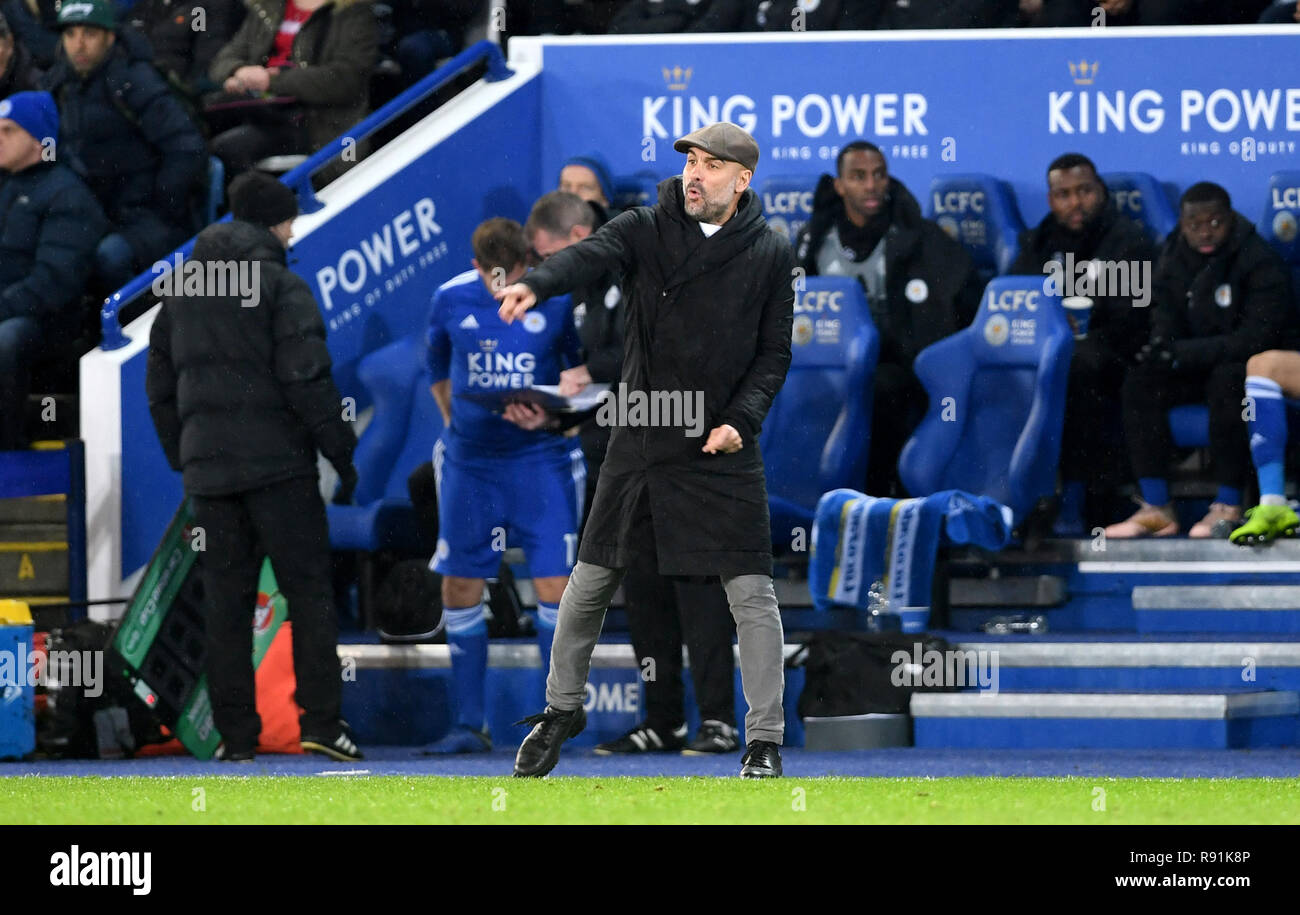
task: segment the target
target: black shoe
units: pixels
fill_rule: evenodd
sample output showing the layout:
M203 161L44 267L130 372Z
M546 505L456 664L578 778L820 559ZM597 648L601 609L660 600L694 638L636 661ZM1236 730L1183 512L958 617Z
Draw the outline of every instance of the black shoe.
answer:
M705 720L701 725L696 736L683 751L683 755L706 755L735 752L739 747L738 732L735 727L718 720Z
M302 734L301 744L303 751L326 755L337 761L344 762L352 762L364 760L364 756L354 741L349 727L346 722L340 721L338 731L328 736Z
M769 741L753 740L748 743L747 751L742 759L742 767L740 775L743 778L773 778L782 776L782 763L778 745Z
M639 725L617 739L597 745L594 750L597 755L632 754L651 752L677 752L685 746L687 727L684 723L675 729L657 728L644 725Z
M251 748L232 748L223 743L219 745L214 755L217 760L228 762L244 763L255 761L255 751Z
M584 709L568 710L556 709L548 705L543 713L526 718L516 723L534 725L533 729L520 745L516 758L514 772L514 777L541 777L546 775L557 765L561 747L564 741L581 733L587 724Z

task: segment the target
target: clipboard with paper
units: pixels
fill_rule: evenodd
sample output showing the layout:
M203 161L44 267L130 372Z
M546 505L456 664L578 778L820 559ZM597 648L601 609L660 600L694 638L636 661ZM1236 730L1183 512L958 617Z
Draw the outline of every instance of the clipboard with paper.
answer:
M491 390L458 392L457 396L485 406L496 412L503 412L508 403L528 403L551 412L562 413L583 412L597 408L610 388L609 384L594 383L588 385L572 397L560 396L558 385L535 385L525 388L507 388Z

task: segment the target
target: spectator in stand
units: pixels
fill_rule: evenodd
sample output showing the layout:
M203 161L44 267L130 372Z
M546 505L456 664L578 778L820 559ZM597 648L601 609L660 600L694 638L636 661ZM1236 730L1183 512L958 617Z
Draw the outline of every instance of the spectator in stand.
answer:
M393 55L401 67L403 85L410 86L434 70L437 61L453 56L463 48L465 32L472 20L484 10L482 0L396 0L392 3L394 32L398 37Z
M52 96L43 92L20 92L0 102L0 168L6 175L0 183L0 451L25 447L24 418L31 365L65 348L76 339L82 323L76 311L90 270L96 245L108 226L94 195L68 165L48 156L57 149L59 118Z
M1293 0L1285 0L1285 2L1274 3L1262 12L1259 19L1259 23L1290 24L1300 22L1300 3Z
M55 64L60 43L58 21L59 0L2 0L0 8L14 33L19 44L29 52L36 66L44 71Z
M877 5L863 0L826 0L812 5L803 0L769 0L759 3L755 7L740 0L713 0L710 12L716 11L725 4L734 7L754 7L741 12L742 28L747 31L766 31L773 32L871 29L875 27L880 14Z
M193 231L192 198L208 157L201 133L153 65L147 40L132 28L118 31L114 12L108 0L79 0L63 4L59 21L62 30L59 60L43 81L56 100L64 126L60 148L74 155L84 167L87 181L113 226L101 242L96 253L96 271L109 288L117 289L150 264L185 241Z
M1059 536L1085 536L1085 496L1099 497L1105 481L1122 475L1122 455L1108 446L1110 437L1102 430L1119 427L1121 385L1128 365L1148 334L1147 308L1133 305L1139 292L1132 288L1106 295L1095 294L1087 336L1074 342L1061 453L1062 494L1055 532ZM1037 226L1021 235L1019 256L1008 272L1012 274L1058 273L1076 279L1075 266L1091 261L1145 265L1145 274L1126 272L1131 282L1145 276L1149 283L1156 256L1155 248L1138 225L1117 213L1092 161L1076 152L1055 158L1047 170L1049 212ZM1117 275L1111 271L1094 270L1091 276L1106 277Z
M233 36L244 13L243 4L237 0L140 0L130 8L129 22L146 35L154 51L154 63L167 77L170 83L185 94L195 99L221 87L208 77L208 69L217 52Z
M613 17L621 9L627 0L526 0L513 0L508 5L509 22L513 25L516 21L524 23L524 30L516 34L566 35L571 34L605 34Z
M266 156L315 152L341 135L365 116L369 105L369 80L377 59L377 29L371 0L249 0L248 12L236 35L219 51L208 73L232 97L241 99L279 97L295 99L297 106L268 106L249 113L250 119L215 136L211 145L231 176L246 170ZM352 164L339 159L325 177L332 178Z
M1212 468L1219 491L1206 516L1188 532L1192 538L1225 537L1241 522L1242 489L1247 475L1248 444L1242 404L1248 358L1272 349L1293 349L1296 341L1290 278L1282 260L1256 232L1250 220L1233 211L1228 192L1215 183L1201 182L1189 188L1180 201L1180 222L1163 247L1155 276L1150 339L1138 352L1124 382L1122 392L1125 433L1132 469L1140 488L1139 510L1125 521L1105 528L1106 537L1124 538L1174 535L1180 529L1170 501L1166 476L1172 448L1166 411L1175 405L1192 403L1209 405Z
M358 478L351 458L357 444L332 377L324 323L309 285L286 266L286 251L299 205L295 194L280 181L256 172L231 182L231 221L212 224L197 235L191 259L197 265L235 264L257 294L253 303L221 288L192 290L166 296L151 329L145 388L155 429L170 467L183 473L183 487L208 542L198 561L205 602L206 669L214 723L224 739L217 758L233 762L253 760L260 732L252 659L253 614L263 556L270 558L280 588L292 607L292 652L303 749L346 762L363 759L341 714L341 685L326 513L319 489L317 450L336 468L342 480L334 502L349 502Z
M882 342L874 382L873 430L865 492L888 497L901 489L896 471L901 449L927 409L928 397L911 367L916 356L924 347L967 326L973 319L983 290L968 253L935 223L922 217L919 203L903 184L888 174L886 159L878 147L863 140L847 144L837 156L837 176L822 175L815 192L812 216L796 241L796 258L808 275L854 276L862 283Z
M734 695L733 623L726 595L720 584L662 577L652 565L633 559L623 580L626 613L634 652L640 663L653 658L657 676L645 682L645 719L622 736L595 747L598 755L656 752L729 753L739 748ZM560 394L571 397L593 383L617 385L622 371L624 309L618 275L605 275L595 283L573 290L574 315L584 352L584 363L560 373ZM592 234L596 227L593 210L574 194L557 191L543 196L534 204L524 231L532 248L543 260ZM598 423L592 410L579 425L588 470L586 505L591 506L612 430ZM690 667L702 724L697 735L688 745L682 674L682 647L684 639L690 653ZM557 417L520 403L507 409L506 418L526 429L559 424Z
M881 8L874 28L883 29L947 29L1015 27L1019 16L1019 0L896 0L875 0ZM1094 3L1081 4L1090 8ZM1072 3L1078 0L1065 0Z
M16 40L5 17L0 13L0 97L7 97L21 91L31 91L38 88L39 74L27 49Z
M739 0L713 0L707 3L700 0L630 0L619 8L609 23L608 34L635 34L693 32L727 32L739 29L745 16L744 3Z
M1043 27L1083 26L1182 25L1245 23L1255 22L1270 0L1237 0L1231 4L1219 0L1096 0L1092 2L1077 0L1042 0L1037 4L1030 4L1029 25ZM1098 15L1097 10L1104 12L1104 20Z
M589 204L597 216L596 229L618 213L611 211L611 202L614 195L613 184L609 169L603 158L596 152L568 158L561 169L558 182L558 190L576 195Z

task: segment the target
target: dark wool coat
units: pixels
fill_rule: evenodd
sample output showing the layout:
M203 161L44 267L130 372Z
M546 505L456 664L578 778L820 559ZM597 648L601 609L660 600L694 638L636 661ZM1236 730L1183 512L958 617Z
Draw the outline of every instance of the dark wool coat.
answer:
M375 15L371 0L332 0L312 12L293 40L290 65L271 77L269 88L271 95L297 98L305 107L307 138L313 152L344 133L367 114L369 103L369 82L378 57ZM285 5L284 0L249 0L245 19L229 43L218 52L209 69L209 76L219 86L239 68L247 65L264 66L271 55Z
M747 188L734 215L709 239L683 208L681 176L660 183L657 205L627 210L588 238L555 254L522 280L543 300L588 283L607 273L621 274L626 311L622 379L630 392L703 392L703 434L691 438L686 427L615 426L579 552L581 561L614 568L627 567L629 552L645 548L639 539L652 534L661 574L693 576L771 574L771 541L763 464L758 442L761 425L790 367L793 311L793 258L788 242L767 227L758 195ZM710 429L723 424L733 425L743 440L743 449L730 455L702 453ZM647 499L651 530L637 516Z
M215 223L198 234L191 261L258 261L261 280L256 304L246 308L237 296L166 296L152 328L147 366L146 389L155 428L172 469L182 470L186 494L217 496L246 491L295 477L315 477L317 448L339 469L349 466L356 439L342 416L342 402L332 378L324 324L308 284L287 268L285 250L268 229L241 221Z

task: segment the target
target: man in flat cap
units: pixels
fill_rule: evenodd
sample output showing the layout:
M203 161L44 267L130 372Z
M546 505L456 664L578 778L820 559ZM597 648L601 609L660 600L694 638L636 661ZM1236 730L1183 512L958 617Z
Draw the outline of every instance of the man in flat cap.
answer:
M634 553L656 565L660 573L699 582L720 579L737 625L743 686L748 707L742 777L779 777L783 734L783 632L772 581L768 506L758 432L790 365L794 259L789 244L765 224L758 196L749 188L760 150L751 136L733 123L718 123L688 134L673 145L687 156L684 174L660 182L658 204L625 212L582 241L552 255L544 264L497 294L503 320L525 319L533 305L609 273L622 275L626 310L622 380L602 412L613 433L577 559L560 605L543 713L525 720L535 726L516 754L515 776L543 776L557 764L562 743L585 728L584 687L606 609Z

